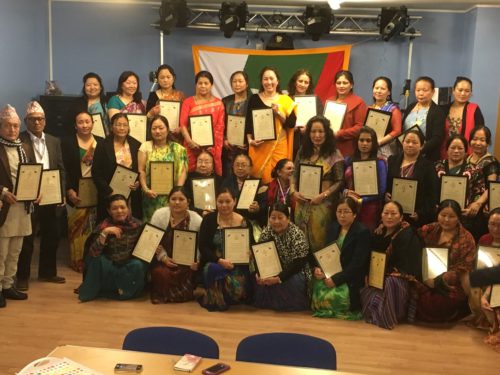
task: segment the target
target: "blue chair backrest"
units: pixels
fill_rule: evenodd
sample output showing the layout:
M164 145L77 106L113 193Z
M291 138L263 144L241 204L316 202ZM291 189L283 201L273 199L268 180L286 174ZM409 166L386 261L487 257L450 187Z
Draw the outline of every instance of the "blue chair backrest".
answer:
M325 340L312 336L300 334L288 333L267 333L247 337L239 343L236 354L236 361L242 361L273 364L328 369L336 370L336 353L332 344Z
M219 348L216 342L209 336L193 331L186 329L174 327L147 327L133 330L128 333L124 340L122 348L126 350L138 351L165 354L182 355L187 353L207 358L219 359Z

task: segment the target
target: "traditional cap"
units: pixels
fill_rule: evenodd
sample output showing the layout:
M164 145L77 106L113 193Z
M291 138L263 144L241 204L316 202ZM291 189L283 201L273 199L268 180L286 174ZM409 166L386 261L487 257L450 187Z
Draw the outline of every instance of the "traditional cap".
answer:
M34 113L38 113L45 114L43 109L40 104L36 101L32 101L28 103L26 109L26 117Z
M20 119L14 107L13 107L9 104L8 103L5 107L0 110L0 120L12 119L17 121L20 122Z

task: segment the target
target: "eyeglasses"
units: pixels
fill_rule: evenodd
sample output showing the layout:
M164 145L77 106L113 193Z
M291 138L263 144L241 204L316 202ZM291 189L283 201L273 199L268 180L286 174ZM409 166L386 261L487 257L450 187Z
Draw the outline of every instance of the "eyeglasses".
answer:
M45 121L45 117L28 117L27 120L31 122L40 122Z
M351 210L337 210L336 213L341 216L343 215L345 216L353 213L352 212Z
M236 163L233 165L237 168L245 168L249 166L249 164L247 163Z

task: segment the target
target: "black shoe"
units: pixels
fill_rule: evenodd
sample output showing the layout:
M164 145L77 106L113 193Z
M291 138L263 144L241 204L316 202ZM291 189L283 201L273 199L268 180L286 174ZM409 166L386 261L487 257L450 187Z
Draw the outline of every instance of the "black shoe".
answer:
M6 301L3 295L3 293L0 293L0 308L2 308L6 307Z
M29 288L29 280L27 279L17 279L16 285L16 289L19 291L27 291Z
M26 300L28 297L29 296L25 293L21 292L17 290L13 287L12 287L8 289L3 289L2 293L4 298L6 299L19 300Z
M65 278L55 275L57 276L47 277L38 277L38 280L42 282L47 282L61 284L66 282Z

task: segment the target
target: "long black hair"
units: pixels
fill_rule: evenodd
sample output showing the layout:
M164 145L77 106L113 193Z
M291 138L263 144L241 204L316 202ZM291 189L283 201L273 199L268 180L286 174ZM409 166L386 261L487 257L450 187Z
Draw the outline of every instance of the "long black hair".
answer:
M304 140L301 150L301 157L306 159L311 157L314 152L314 147L310 137L311 130L314 123L318 123L322 124L325 134L325 139L324 143L320 146L319 156L324 157L330 156L336 152L336 148L335 139L333 132L330 127L330 121L322 115L312 117L307 123Z

